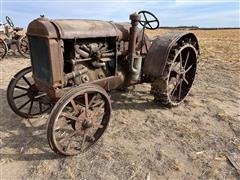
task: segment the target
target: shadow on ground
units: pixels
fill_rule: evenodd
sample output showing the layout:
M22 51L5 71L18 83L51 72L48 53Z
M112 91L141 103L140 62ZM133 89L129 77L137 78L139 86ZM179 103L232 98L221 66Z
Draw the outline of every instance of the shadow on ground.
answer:
M22 161L42 160L53 159L58 159L62 157L50 151L46 137L46 131L47 115L45 114L44 116L32 119L26 119L22 118L14 113L10 108L7 102L6 95L6 90L1 89L0 92L2 96L1 100L2 104L1 119L0 126L1 142L2 140L1 147L1 159L8 159ZM28 152L31 150L31 153Z
M47 131L46 133L48 113L36 118L30 119L25 119L15 114L8 105L6 95L7 93L5 89L0 89L0 92L2 96L2 109L1 114L2 120L0 123L1 127L0 130L0 134L2 134L2 150L0 154L3 160L9 159L19 161L27 161L42 160L59 159L63 157L52 152L48 145L46 137ZM154 102L153 99L147 99L145 96L149 94L140 90L134 90L134 93L131 89L124 91L112 91L111 95L113 110L132 109L142 111L146 109L155 109L164 108ZM125 99L127 102L125 103Z

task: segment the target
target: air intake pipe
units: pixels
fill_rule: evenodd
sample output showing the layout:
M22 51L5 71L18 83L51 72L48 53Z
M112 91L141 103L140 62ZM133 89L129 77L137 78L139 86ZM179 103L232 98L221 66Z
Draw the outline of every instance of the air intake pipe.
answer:
M137 29L138 24L141 19L141 16L135 12L136 13L131 14L130 17L132 27L130 29L130 37L128 51L129 67L130 65L129 69L131 73L131 77L130 80L133 81L138 81L140 78L141 69L142 61L142 57L136 55L136 42L138 31L138 27Z

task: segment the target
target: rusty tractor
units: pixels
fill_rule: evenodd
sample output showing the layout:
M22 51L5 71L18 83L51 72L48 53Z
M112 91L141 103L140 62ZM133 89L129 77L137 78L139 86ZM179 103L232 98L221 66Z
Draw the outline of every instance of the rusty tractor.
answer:
M147 11L141 11L130 15L131 23L118 23L94 20L50 20L44 17L41 17L31 22L28 27L27 34L31 51L31 67L27 67L16 74L11 81L8 87L7 96L9 105L16 114L25 118L31 118L46 112L50 112L47 128L47 138L51 149L57 153L64 155L75 155L86 151L100 139L108 127L112 108L109 94L111 90L129 87L129 86L141 83L146 82L151 84L151 93L157 102L167 106L175 106L184 101L192 86L196 74L197 60L199 56L199 47L197 38L193 33L181 32L168 33L164 35L151 39L145 33L145 29L152 30L159 28L159 21L154 14ZM143 28L138 28L139 24Z
M0 38L0 60L3 60L4 58L8 53L10 49L12 50L17 49L20 54L24 57L26 58L30 58L30 53L27 36L20 35L19 32L24 30L22 29L24 28L16 27L15 27L11 19L7 16L6 15L6 19L7 23L3 24L3 29L2 34L7 38Z

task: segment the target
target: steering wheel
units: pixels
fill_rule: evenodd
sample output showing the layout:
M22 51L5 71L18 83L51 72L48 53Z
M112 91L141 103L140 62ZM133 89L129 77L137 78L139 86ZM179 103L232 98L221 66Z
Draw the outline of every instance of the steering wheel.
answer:
M8 24L12 27L14 27L14 25L11 19L9 18L11 17L6 16L6 20Z
M144 27L146 27L146 29L153 30L157 29L159 26L159 21L157 17L155 15L148 11L142 11L138 12L139 15L143 15L144 19L145 20L140 20L139 23ZM152 19L154 20L149 20L146 15L147 15L154 18ZM153 27L151 24L153 23L156 22L156 26Z

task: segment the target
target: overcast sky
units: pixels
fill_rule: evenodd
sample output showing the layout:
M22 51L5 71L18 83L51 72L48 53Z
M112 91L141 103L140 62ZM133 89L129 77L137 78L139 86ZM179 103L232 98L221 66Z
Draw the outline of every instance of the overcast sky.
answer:
M136 11L145 10L153 12L160 20L160 26L175 26L184 25L204 27L239 27L239 0L164 0L68 0L25 0L0 0L1 22L5 22L5 16L7 15L12 18L13 21L16 26L20 26L27 27L28 23L42 14L51 19L88 19L111 20L119 22L125 21L129 21L129 14Z

